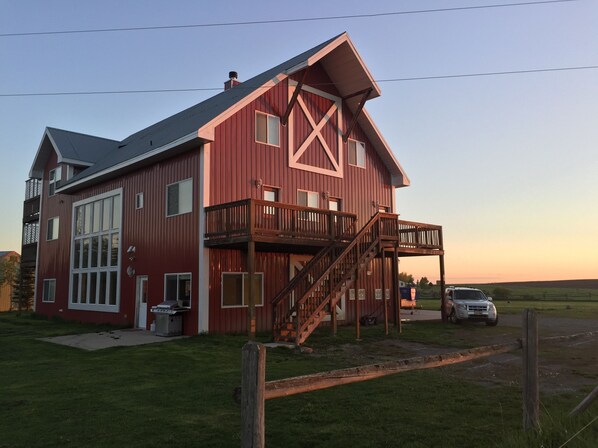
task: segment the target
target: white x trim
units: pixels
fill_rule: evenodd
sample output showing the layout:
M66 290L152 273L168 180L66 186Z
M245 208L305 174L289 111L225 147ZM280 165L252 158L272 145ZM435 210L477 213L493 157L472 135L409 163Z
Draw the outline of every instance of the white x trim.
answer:
M311 126L312 130L303 143L295 151L294 132L294 107L290 114L288 122L289 150L289 167L336 177L343 178L343 155L342 132L341 128L342 120L342 99L338 97L308 86L303 86L302 90L331 100L333 103L326 113L317 124L299 93L297 99L297 103ZM309 146L317 137L322 146L327 157L330 161L333 167L332 169L314 166L298 162ZM322 135L322 130L336 112L337 114L338 157L335 157L330 147ZM293 92L298 82L289 79L289 98L291 98Z

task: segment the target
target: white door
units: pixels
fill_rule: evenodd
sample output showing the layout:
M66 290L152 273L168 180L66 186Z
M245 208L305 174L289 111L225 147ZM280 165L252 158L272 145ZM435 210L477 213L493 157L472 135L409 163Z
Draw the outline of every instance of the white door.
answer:
M292 279L307 263L313 256L307 255L290 255L290 279ZM345 320L345 295L343 294L340 299L336 306L337 320ZM326 321L330 320L330 315L326 315L323 320ZM294 304L294 298L293 296L290 303Z
M136 328L146 329L147 325L147 309L148 287L148 276L137 276L137 290L136 297L137 307L136 305L137 313L137 323Z

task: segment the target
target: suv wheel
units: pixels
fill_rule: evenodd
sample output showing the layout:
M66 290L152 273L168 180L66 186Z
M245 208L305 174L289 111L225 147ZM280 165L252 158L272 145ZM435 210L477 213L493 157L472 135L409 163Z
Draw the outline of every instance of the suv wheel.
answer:
M486 325L489 326L496 326L498 323L498 315L494 321L489 321L491 320L486 321Z

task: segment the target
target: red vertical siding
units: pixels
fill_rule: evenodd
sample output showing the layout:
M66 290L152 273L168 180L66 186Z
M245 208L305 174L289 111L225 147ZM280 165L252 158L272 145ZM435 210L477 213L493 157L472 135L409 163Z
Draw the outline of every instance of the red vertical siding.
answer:
M366 143L366 169L348 165L347 144L342 145L344 178L339 178L288 167L288 127L281 125L280 147L255 142L255 112L260 111L275 115L284 115L288 98L288 84L286 79L216 127L211 154L211 180L210 201L212 205L248 198L262 198L263 192L255 186L255 179L262 179L264 185L280 187L280 202L297 204L297 189L327 193L331 196L341 198L343 211L355 213L359 216L359 224L363 225L377 211L372 202L390 206L392 202L392 191L390 174L359 126L355 127L350 137ZM306 85L312 85L321 90L338 95L330 80L322 69L317 66L311 68ZM353 116L344 104L342 129L348 128ZM337 147L332 128L328 126L325 131L327 141L335 143L331 150ZM317 166L325 166L326 161L313 155L304 155ZM295 104L294 115L305 122L303 112ZM321 197L319 207L328 208L326 203ZM305 134L310 131L307 126L301 133ZM322 103L331 104L329 100L321 99ZM302 76L301 72L293 76L298 79ZM308 99L313 95L303 93Z
M164 273L188 272L192 273L192 310L184 315L185 334L197 333L199 234L199 214L198 206L200 174L199 149L168 160L143 168L116 179L94 186L72 195L59 194L51 198L47 198L47 182L49 170L57 166L55 153L48 163L44 176L44 196L41 209L40 238L40 251L38 263L37 294L37 312L49 315L59 315L66 319L127 325L134 325L136 275L148 275L148 309L164 300ZM121 284L119 313L114 313L68 309L68 301L71 241L72 237L72 203L120 188L122 189L121 260L120 272ZM189 178L193 178L193 213L166 218L166 185ZM41 303L42 283L44 278L56 278L56 302L52 304ZM47 219L54 216L60 216L60 232L58 241L45 242ZM135 195L141 191L144 195L144 208L135 210ZM135 260L129 260L126 251L129 246L136 246ZM126 272L129 265L135 269L135 276L129 277ZM153 316L149 313L147 321L152 322Z
M210 318L209 331L220 333L238 333L247 331L247 307L229 308L222 308L221 304L222 284L222 272L247 272L246 255L242 250L210 249ZM289 273L288 254L276 253L256 252L256 273L264 272L264 305L256 307L256 313L258 324L258 331L270 331L272 323L272 308L270 304L271 300L284 286L288 282Z

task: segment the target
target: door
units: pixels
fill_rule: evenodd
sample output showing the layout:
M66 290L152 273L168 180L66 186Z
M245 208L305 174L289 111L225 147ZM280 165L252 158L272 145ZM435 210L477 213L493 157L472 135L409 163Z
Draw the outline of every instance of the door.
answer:
M308 255L290 255L290 280L308 263L312 256ZM343 294L340 299L336 306L337 320L345 320L345 295ZM330 321L330 314L324 317L323 321ZM291 297L291 306L295 305L294 304L294 297Z
M137 288L136 297L137 307L136 305L137 313L137 319L136 317L137 324L135 328L146 329L147 325L147 310L148 288L148 276L137 276Z

